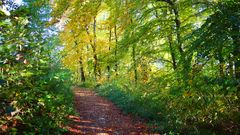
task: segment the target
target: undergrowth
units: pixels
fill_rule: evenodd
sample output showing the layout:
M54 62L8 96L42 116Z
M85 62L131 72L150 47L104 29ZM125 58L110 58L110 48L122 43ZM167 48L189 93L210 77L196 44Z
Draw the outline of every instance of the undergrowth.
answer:
M9 85L4 85L1 89L0 96L1 100L0 109L1 116L0 123L1 128L0 133L5 134L61 134L68 130L63 128L63 127L67 121L67 116L73 113L73 94L70 88L71 85L70 74L68 71L58 68L53 69L44 69L45 73L34 74L27 77L21 78L21 84L20 82L16 85L14 85L15 79L14 82L9 80ZM9 93L10 90L13 93Z
M158 128L152 129L161 133L166 133L197 134L205 134L209 135L216 134L227 134L225 133L237 134L239 133L238 126L239 122L235 120L240 117L236 110L232 110L230 109L229 105L237 107L237 99L234 100L234 96L233 93L230 93L226 96L224 96L217 91L218 87L216 83L212 85L212 89L207 89L210 91L216 91L215 96L210 95L210 94L203 91L198 91L188 92L181 90L185 86L174 85L169 88L164 87L164 82L160 83L162 87L158 86L158 88L152 88L153 84L141 84L133 85L124 81L121 82L117 81L113 81L102 85L95 88L97 92L100 96L103 96L109 99L126 113L130 113L131 114L147 120L150 126L154 125ZM207 85L203 81L198 80L197 84L201 83L202 90L206 89ZM231 103L226 102L232 100Z

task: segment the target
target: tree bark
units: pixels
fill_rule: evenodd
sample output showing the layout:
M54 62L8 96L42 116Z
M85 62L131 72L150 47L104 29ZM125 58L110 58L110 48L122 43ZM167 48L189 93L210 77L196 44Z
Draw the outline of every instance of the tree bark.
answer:
M115 41L115 73L117 77L118 73L118 67L117 58L118 44L118 40L117 31L117 27L115 23L114 29Z
M96 51L97 46L96 41L97 41L96 30L96 18L94 15L93 22L94 20L93 25L93 39L94 40L90 39L90 44L92 48L93 52L93 70L95 79L97 80L97 77L101 78L101 72L100 67L97 66L99 66L98 63L98 59ZM88 26L86 24L85 28L86 26L86 31L89 37L90 35L90 34Z
M239 79L240 77L240 33L239 35L240 31L240 28L238 24L233 24L232 29L233 27L233 33L237 33L232 36L234 48L233 55L234 63L235 71L235 75L236 79Z
M111 50L111 43L112 33L112 29L110 25L109 34L109 48L108 49L110 53ZM107 69L108 71L108 79L110 79L111 75L111 70L110 72L111 68L109 62L108 63Z
M229 59L228 57L229 61L229 73L230 77L233 77L234 74L233 63L231 55L229 53Z
M96 80L97 78L97 70L98 60L96 52L96 39L97 41L96 36L96 17L94 17L93 28L93 43L92 47L93 51L94 67L94 74Z
M77 77L77 79L83 82L85 82L86 78L85 77L84 69L83 62L82 54L80 52L79 63L79 71ZM75 44L75 48L78 44L77 40L76 39L74 42ZM79 50L76 50L76 53L79 54Z
M168 37L169 44L170 52L172 60L172 66L175 71L177 67L176 61L176 58L174 50L172 43L172 37L171 33Z
M219 68L219 76L222 78L224 78L225 74L224 73L224 66L225 62L224 64L224 59L222 55L222 52L223 48L221 47L217 49L217 58L219 62L218 66Z
M176 28L176 33L178 45L178 49L181 56L182 55L184 51L183 52L182 46L181 35L180 31L181 25L181 23L179 19L179 13L177 8L174 2L170 0L156 0L160 2L164 2L168 3L171 8L171 10L172 10L175 17L174 20Z
M82 56L80 56L79 61L80 69L81 81L84 82L86 81L84 70L83 64L83 60Z
M134 74L134 78L136 84L138 80L137 64L136 57L136 44L133 44L132 49L132 58L133 64Z

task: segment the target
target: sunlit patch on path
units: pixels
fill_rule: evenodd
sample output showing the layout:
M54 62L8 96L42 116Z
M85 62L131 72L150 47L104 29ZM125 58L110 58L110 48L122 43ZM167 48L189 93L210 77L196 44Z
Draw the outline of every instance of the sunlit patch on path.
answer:
M104 98L99 96L94 92L93 91L82 88L75 88L74 91L75 95L75 99L74 102L76 111L79 113L79 116L69 116L69 118L72 122L67 127L70 132L67 134L85 134L108 135L113 135L111 134L118 135L140 135L149 134L147 130L146 125L138 120L133 119L129 116L124 115L114 104Z

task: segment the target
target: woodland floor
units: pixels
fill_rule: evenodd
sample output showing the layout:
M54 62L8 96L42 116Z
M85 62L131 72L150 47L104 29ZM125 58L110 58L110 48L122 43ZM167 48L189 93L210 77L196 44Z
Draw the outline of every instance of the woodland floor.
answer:
M134 118L128 115L123 114L120 109L116 107L113 103L104 98L99 96L93 91L88 89L82 88L74 88L74 92L75 96L74 103L76 111L79 113L79 116L70 116L71 123L67 127L70 132L67 134L83 134L106 135L140 135L151 134L147 128L146 124L136 118Z

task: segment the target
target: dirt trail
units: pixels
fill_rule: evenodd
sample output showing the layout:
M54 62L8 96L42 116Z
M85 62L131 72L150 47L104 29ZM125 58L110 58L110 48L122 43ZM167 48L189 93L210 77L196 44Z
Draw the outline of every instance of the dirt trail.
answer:
M98 96L95 92L82 88L75 88L74 91L75 95L75 99L74 102L76 111L79 113L79 116L69 116L72 121L72 123L66 128L68 128L70 132L69 134L83 134L106 135L143 135L148 134L146 126L141 122L123 114L120 109L117 108L113 103L102 97Z

